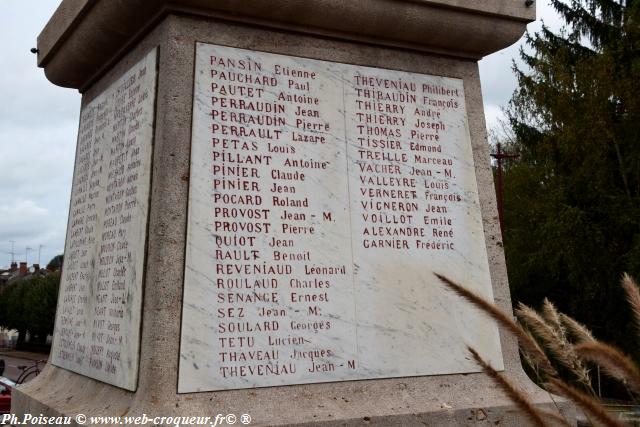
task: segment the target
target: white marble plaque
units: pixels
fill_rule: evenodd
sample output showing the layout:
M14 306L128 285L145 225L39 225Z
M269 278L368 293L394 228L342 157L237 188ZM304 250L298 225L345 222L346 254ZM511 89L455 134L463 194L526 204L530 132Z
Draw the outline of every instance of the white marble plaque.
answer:
M80 121L63 271L60 288L51 361L55 365L128 390L135 390L137 384L143 279L150 184L156 77L156 53L154 49L97 97L82 108Z
M503 365L497 326L444 289L432 273L442 273L492 300L492 294L467 117L462 80L300 58L198 43L196 55L189 210L179 384L179 393L349 380L476 372L480 369L470 359L465 346L472 345L498 369Z

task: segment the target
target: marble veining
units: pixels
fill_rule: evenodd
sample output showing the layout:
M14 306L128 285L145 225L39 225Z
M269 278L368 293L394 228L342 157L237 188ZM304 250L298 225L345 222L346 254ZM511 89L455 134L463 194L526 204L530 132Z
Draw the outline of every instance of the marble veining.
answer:
M469 131L463 82L457 79L301 58L199 43L196 49L191 165L184 298L178 392L233 389L348 380L479 372L466 350L467 344L477 348L497 369L503 366L497 326L474 309L462 303L439 284L432 273L441 272L487 298L493 299Z
M154 49L83 108L81 112L63 270L60 287L51 361L55 365L128 390L135 390L137 385L144 262L146 245L156 84L156 50Z

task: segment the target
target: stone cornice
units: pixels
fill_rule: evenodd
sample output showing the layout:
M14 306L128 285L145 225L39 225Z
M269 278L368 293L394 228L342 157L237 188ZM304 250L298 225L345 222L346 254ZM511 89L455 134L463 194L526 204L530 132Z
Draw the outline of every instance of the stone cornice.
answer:
M475 60L511 45L522 36L527 23L535 19L535 4L527 7L524 0L85 0L64 0L38 38L38 65L44 69L48 79L57 85L82 89L111 61L152 28L169 13L186 14L268 27L372 44L397 47Z

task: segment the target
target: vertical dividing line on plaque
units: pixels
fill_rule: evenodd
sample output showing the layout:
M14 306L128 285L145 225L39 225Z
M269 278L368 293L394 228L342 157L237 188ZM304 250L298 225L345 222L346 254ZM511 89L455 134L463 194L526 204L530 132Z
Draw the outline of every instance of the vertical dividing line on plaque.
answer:
M345 69L341 69L342 93L343 113L344 131L346 171L348 196L348 212L350 234L349 232L351 255L351 268L352 288L353 292L352 295L354 311L354 315L353 319L354 323L353 329L356 346L356 358L358 361L358 366L354 365L353 369L357 371L359 364L359 349L358 332L357 309L356 289L355 278L355 265L354 234L352 214L352 202L349 167L349 143L347 123L347 116L346 89L345 84L346 80L345 75Z

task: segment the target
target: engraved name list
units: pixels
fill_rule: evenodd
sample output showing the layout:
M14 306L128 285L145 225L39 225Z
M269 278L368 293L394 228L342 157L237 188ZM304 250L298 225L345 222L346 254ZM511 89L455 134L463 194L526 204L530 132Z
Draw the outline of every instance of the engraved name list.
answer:
M63 272L60 289L52 354L53 364L129 390L136 390L137 378L142 286L151 166L151 146L153 131L153 110L155 94L156 54L155 49L82 109L81 113Z
M469 372L478 370L466 357L466 344L476 345L499 367L503 361L496 327L473 311L461 306L433 280L433 271L450 272L455 279L476 285L478 293L492 297L465 106L463 86L461 80L264 53L198 43L196 57L192 153L179 390L185 392L375 378Z

